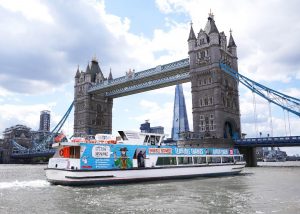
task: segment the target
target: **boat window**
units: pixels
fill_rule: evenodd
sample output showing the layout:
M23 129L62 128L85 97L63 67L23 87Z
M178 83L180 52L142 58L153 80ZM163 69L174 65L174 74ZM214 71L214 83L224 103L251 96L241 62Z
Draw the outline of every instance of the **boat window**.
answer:
M177 165L176 158L177 157L158 157L156 164L157 166L166 165Z
M221 163L221 157L212 157L212 163Z
M222 163L233 163L234 161L232 156L230 157L222 157Z
M206 163L206 157L194 157L194 164L201 164Z
M207 163L212 163L212 157L207 157Z
M122 140L128 140L128 139L125 134L124 131L118 131L120 136L121 136Z
M68 158L74 158L79 159L80 157L80 146L71 146L69 150L70 157Z
M192 161L192 157L178 157L178 164L192 164L193 162Z
M151 135L150 138L150 143L151 145L155 145L155 136Z
M149 135L146 135L144 141L144 143L147 143L149 139Z
M241 160L240 156L234 156L234 160L237 161L241 161L240 158Z
M156 142L154 143L158 144L160 141L160 136L156 136L156 141L155 139Z

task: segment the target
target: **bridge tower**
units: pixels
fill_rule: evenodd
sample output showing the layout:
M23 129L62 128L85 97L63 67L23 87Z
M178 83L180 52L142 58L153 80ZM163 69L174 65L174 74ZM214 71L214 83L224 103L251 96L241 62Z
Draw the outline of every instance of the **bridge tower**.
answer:
M98 62L94 57L91 62L92 63L88 63L85 73L78 68L75 76L74 97L74 135L77 136L101 133L112 133L112 116L113 98L107 98L102 94L98 94L88 93L88 89L92 86L100 83L107 79L103 75ZM110 72L109 79L112 79L112 76Z
M214 15L210 12L204 31L201 28L196 38L193 28L192 23L188 40L188 52L190 60L190 68L191 84L192 98L193 126L194 132L200 134L201 138L208 138L231 139L235 137L240 137L241 132L239 103L238 86L238 82L219 68L219 62L225 63L231 66L234 70L238 71L237 56L237 47L232 36L231 29L228 45L225 33L219 32L215 23Z

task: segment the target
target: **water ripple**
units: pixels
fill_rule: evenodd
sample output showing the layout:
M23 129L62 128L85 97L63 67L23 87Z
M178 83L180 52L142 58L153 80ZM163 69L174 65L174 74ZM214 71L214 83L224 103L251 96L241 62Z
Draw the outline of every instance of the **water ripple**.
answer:
M39 188L48 187L50 184L45 180L37 180L25 181L21 181L15 180L17 181L7 182L0 182L0 189L5 189L18 188L16 189L23 188Z

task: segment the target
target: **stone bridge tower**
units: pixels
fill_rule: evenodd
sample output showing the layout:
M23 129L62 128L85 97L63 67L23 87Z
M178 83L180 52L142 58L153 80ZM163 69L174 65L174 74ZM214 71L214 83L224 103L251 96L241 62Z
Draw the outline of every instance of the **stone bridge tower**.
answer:
M228 43L224 32L219 32L215 23L214 17L212 13L210 13L204 31L201 28L196 38L192 25L190 31L188 41L190 65L192 100L193 122L193 128L195 133L199 134L201 138L225 138L229 139L231 138L240 137L241 132L239 103L238 86L238 82L232 77L219 68L219 62L225 63L231 66L234 70L238 71L237 59L237 48L230 30L230 37Z
M102 94L92 94L88 93L88 89L95 84L100 83L106 79L104 77L97 60L95 58L88 64L85 72L77 70L75 77L74 96L74 136L94 135L98 133L112 133L112 112L113 102L112 98L107 98ZM108 77L112 79L111 72Z

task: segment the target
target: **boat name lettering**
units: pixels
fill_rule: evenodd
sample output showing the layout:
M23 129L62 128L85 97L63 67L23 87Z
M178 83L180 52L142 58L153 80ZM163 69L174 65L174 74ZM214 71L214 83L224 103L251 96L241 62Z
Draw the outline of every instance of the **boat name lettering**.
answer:
M228 155L229 154L229 150L227 149L213 149L213 150L212 154L215 155Z
M206 154L206 150L201 148L175 148L175 154L180 155L204 155Z
M149 148L149 154L172 154L172 149L170 148Z
M95 145L97 146L93 146L92 151L92 157L97 158L110 158L110 147L108 146L103 146Z

